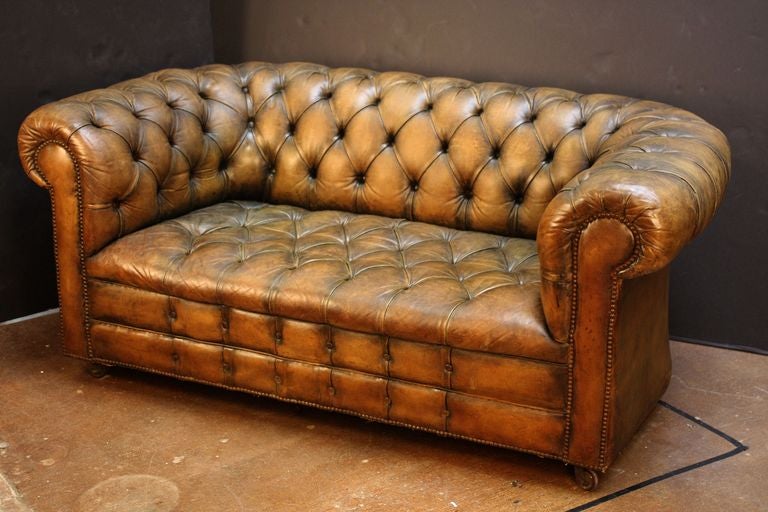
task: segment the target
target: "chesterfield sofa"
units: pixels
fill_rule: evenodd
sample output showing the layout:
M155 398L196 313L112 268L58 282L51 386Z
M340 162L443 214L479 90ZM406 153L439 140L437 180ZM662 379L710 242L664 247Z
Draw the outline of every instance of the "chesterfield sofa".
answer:
M730 154L725 135L693 114L663 104L604 94L585 95L554 88L538 88L299 63L277 64L254 62L236 66L212 65L190 70L170 69L48 104L28 116L18 134L20 157L28 176L51 194L64 352L103 365L120 365L557 459L575 467L577 482L590 490L655 406L671 378L668 336L668 270L671 261L710 221L723 196L730 171Z

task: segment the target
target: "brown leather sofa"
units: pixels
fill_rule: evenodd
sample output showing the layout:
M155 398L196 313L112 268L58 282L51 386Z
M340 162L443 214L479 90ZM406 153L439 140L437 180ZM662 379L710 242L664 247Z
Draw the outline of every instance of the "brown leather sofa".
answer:
M254 62L236 66L214 65L191 70L166 70L45 105L29 116L19 131L20 158L28 175L51 195L64 348L67 354L100 363L125 366L555 458L575 466L579 483L590 489L654 407L671 377L667 322L669 264L687 242L704 229L721 200L730 172L730 150L722 133L693 114L658 103L605 94L582 95L570 91L358 69L332 69L307 63L273 64Z

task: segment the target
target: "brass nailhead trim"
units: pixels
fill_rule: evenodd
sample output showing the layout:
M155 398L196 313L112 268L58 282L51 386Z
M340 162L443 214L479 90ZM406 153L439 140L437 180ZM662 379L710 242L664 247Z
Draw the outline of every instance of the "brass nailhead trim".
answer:
M86 347L87 357L93 358L90 330L90 311L84 253L84 220L81 175L81 170L79 162L67 144L53 139L48 139L40 144L36 149L33 156L34 171L41 177L48 187L52 208L53 238L57 289L60 306L62 302L59 257L58 240L56 232L56 222L54 189L47 177L41 170L39 163L39 155L43 148L50 144L56 144L66 151L72 161L75 172L76 184L76 196L78 211L78 256L80 269L81 285L83 300L83 309ZM63 350L67 352L65 344L63 322L63 315L60 315L59 328L60 342Z
M592 469L604 470L607 446L608 412L613 391L612 387L616 310L619 296L618 292L619 274L634 265L639 259L640 254L639 233L633 223L629 222L626 218L609 213L602 213L591 216L579 225L579 229L574 233L571 243L572 282L571 299L571 310L568 340L568 381L566 402L564 410L565 422L564 431L563 460L568 460L570 441L572 417L573 387L573 371L575 363L575 334L577 317L578 291L578 258L580 238L583 232L592 222L603 219L613 219L622 223L632 232L635 242L632 253L626 261L614 269L611 274L611 296L609 308L609 323L606 344L606 362L605 389L601 422L601 433L599 457L599 465ZM589 467L580 463L581 467Z

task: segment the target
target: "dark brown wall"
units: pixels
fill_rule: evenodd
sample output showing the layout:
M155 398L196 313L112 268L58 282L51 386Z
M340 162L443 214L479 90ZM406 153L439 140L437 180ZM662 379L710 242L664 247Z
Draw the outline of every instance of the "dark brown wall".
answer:
M28 180L21 169L17 153L16 134L24 116L41 104L82 91L103 86L168 66L193 66L212 61L212 47L209 0L126 0L114 1L92 0L4 0L0 5L0 47L3 53L0 86L0 229L0 321L51 308L57 304L49 202L47 193Z
M212 5L216 60L224 62L307 60L335 66L360 66L386 70L408 70L430 75L450 75L476 80L496 80L532 85L553 85L585 92L610 92L659 100L691 110L723 129L733 145L734 174L724 205L710 228L681 255L672 268L671 330L675 336L768 348L768 263L768 101L768 1L752 0L617 2L606 0L554 0L537 2L501 0L383 0L253 1L217 0Z

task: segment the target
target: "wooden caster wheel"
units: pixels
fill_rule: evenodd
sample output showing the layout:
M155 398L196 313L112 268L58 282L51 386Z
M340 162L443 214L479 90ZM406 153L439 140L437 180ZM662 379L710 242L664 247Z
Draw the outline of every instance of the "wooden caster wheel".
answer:
M599 481L598 473L592 469L574 466L574 480L581 488L587 491L593 491L598 487Z
M87 367L88 374L94 378L102 378L108 374L108 366L102 364L96 363L90 363Z

